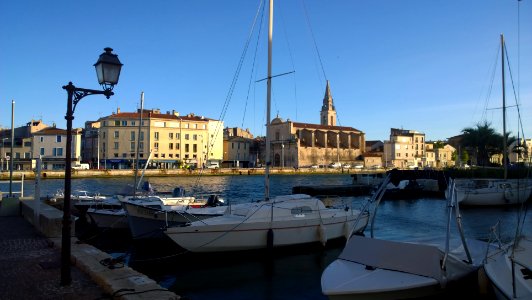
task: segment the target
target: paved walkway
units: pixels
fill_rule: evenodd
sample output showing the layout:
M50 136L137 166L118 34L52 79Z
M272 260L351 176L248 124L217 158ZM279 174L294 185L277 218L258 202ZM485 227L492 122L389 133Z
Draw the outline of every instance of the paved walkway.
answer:
M93 282L89 276L74 266L71 268L72 282L71 286L60 286L60 279L60 249L52 246L50 241L39 232L21 216L2 216L0 220L0 298L4 300L15 299L110 299L110 295L106 295L103 289Z

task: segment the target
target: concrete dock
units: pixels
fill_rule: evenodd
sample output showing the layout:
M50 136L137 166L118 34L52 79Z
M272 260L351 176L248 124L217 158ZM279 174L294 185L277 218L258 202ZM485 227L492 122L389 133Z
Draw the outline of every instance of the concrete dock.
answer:
M80 243L73 235L71 249L71 269L72 283L68 286L60 286L61 239L62 211L29 198L4 198L0 204L0 298L5 299L155 299L181 299L178 295L158 285L155 281L125 265L116 266L108 263L112 257L108 254L90 245Z

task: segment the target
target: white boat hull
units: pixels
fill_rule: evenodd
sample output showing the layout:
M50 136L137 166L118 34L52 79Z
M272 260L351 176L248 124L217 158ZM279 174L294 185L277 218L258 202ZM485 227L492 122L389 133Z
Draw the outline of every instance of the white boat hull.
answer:
M532 191L532 182L529 180L508 180L496 179L492 180L486 179L477 179L469 181L466 185L456 187L457 200L461 206L495 206L514 205L524 203L530 198Z
M190 226L168 228L164 233L180 246L192 252L219 252L264 249L269 246L274 247L292 246L320 242L324 243L332 239L346 237L351 231L359 214L350 210L338 209L325 209L320 200L314 198L311 202L319 201L324 211L291 213L291 207L296 207L297 199L281 203L274 203L274 209L285 215L275 217L272 225L270 213L272 202L267 202L260 204L241 205L230 214L191 223ZM363 232L368 222L368 214L363 213L353 232ZM268 246L268 233L271 229L273 233L273 239ZM281 205L289 205L283 209Z
M405 299L431 296L442 292L444 285L454 282L478 270L481 264L488 244L474 240L467 240L473 259L473 264L466 263L463 249L456 241L451 247L450 255L448 256L445 271L441 270L440 264L444 256L443 248L444 243L434 240L411 243L379 240L354 236L350 240L340 257L324 269L321 280L322 292L331 299Z
M484 266L485 272L494 290L495 295L497 299L532 299L532 278L526 279L524 274L530 274L532 271L532 236L523 236L520 240L514 254L515 267L514 276L512 276L512 264L510 257L511 249L502 249L495 255L490 256ZM515 296L514 293L514 283L515 285ZM514 282L511 278L515 278Z

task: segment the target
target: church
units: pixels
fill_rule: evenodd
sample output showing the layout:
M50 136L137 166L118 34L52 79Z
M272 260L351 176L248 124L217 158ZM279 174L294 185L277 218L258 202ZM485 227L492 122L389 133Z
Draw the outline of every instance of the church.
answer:
M347 163L352 164L365 152L365 133L352 127L337 126L337 113L334 106L330 88L329 81L327 81L324 99L320 113L320 124L314 124L295 122L288 119L285 121L278 116L271 121L270 128L270 136L272 156L272 165L275 167L307 167L313 165L327 165L333 162Z

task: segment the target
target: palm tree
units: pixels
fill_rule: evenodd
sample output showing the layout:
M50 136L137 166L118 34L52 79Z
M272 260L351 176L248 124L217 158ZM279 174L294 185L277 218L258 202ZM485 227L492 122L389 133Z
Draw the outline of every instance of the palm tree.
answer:
M499 154L503 153L503 136L495 131L487 121L482 122L484 123L479 123L474 127L467 127L462 130L462 138L461 145L466 148L470 149L470 152L474 158L475 156L478 166L485 166L489 165L491 156L495 154ZM515 140L515 137L510 137L507 133L507 144L509 144Z

